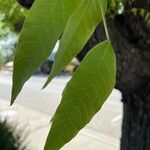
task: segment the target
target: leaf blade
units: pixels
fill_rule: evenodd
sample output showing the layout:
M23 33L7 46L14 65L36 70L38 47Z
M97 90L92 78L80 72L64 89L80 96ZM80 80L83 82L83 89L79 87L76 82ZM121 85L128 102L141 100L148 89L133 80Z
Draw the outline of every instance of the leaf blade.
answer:
M106 41L100 44L99 44L90 51L81 64L75 73L71 80L67 85L63 93L62 100L59 106L53 119L53 123L49 134L47 140L45 147L45 150L58 150L73 138L92 118L99 110L104 102L110 94L115 84L116 66L115 55L112 47L110 41Z
M11 104L12 104L21 90L24 84L44 61L50 54L57 41L61 35L66 25L67 20L72 13L76 8L80 2L82 0L62 0L64 1L56 0L36 0L28 15L19 39L19 43L17 47L17 50L14 62L13 83L12 93Z
M61 40L60 39L60 44L58 52L56 54L54 63L49 77L47 81L44 86L44 89L52 79L74 58L80 51L84 46L94 31L96 27L102 20L101 8L104 12L105 13L106 12L107 2L106 0L100 0L102 1L96 0L83 0L80 4L78 8L76 10L72 15L68 22L65 30Z

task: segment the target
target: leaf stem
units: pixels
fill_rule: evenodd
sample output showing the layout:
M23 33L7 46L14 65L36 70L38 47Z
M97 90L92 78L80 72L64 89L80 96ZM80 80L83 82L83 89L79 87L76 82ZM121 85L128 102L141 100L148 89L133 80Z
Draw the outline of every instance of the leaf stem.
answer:
M104 12L101 5L101 2L99 0L100 4L100 7L103 21L105 31L107 39L108 40L110 40L110 38L109 34L106 20Z

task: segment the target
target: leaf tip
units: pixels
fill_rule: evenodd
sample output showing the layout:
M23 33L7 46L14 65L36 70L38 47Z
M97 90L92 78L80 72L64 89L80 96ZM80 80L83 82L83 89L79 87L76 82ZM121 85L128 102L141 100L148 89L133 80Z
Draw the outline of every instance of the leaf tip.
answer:
M11 94L11 97L10 106L13 105L16 99L17 95L15 91L15 87L13 86Z
M52 80L53 78L53 77L50 73L50 75L42 88L42 90L45 89Z
M48 81L46 81L42 88L42 90L46 88L48 84Z
M12 97L10 102L10 106L12 106L14 103L15 99Z

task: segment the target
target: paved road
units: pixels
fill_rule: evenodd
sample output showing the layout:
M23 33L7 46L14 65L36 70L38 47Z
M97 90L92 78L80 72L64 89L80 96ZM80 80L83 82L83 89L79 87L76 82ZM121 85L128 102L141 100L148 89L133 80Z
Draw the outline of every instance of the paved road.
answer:
M61 93L66 83L69 79L69 77L58 77L51 82L53 83L46 88L47 89L41 90L41 89L43 85L46 80L46 77L38 76L34 76L26 83L23 89L17 98L16 103L18 103L31 108L36 109L45 113L47 113L51 115L54 114L55 110L59 103L61 98ZM12 86L11 74L7 73L1 73L0 76L0 97L5 100L10 100L11 94L11 84Z
M60 101L62 91L65 85L70 78L71 77L62 76L56 77L52 82L45 90L41 90L42 84L46 81L46 77L34 76L26 83L22 91L19 95L16 102L17 103L30 108L35 109L41 112L51 115L53 115ZM114 90L110 97L108 99L100 112L98 113L87 127L93 131L100 132L111 137L119 139L120 135L120 130L122 114L122 106L120 101L121 97L120 91ZM0 98L7 101L10 100L11 86L12 82L11 81L11 74L9 73L0 73Z

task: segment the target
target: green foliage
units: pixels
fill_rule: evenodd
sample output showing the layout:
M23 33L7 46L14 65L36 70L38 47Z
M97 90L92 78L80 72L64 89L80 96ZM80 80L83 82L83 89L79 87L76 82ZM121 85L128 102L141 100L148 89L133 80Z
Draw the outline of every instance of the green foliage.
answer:
M74 12L68 21L66 28L60 42L60 46L57 54L56 55L54 64L49 78L45 86L69 63L80 51L84 46L88 40L89 38L93 33L96 27L102 20L102 18L101 9L104 8L104 10L102 11L106 12L107 2L106 0L101 0L101 2L97 1L99 0L93 1L91 3L91 0L83 0L76 11L74 11Z
M59 106L53 119L53 123L45 146L45 150L59 150L63 145L71 140L93 117L100 109L102 105L110 94L114 86L115 82L115 69L116 71L115 64L115 57L114 52L111 46L110 41L105 41L92 49L85 58L75 73L71 80L67 85L63 93L62 98L61 104Z
M16 98L16 97L22 88L23 85L44 61L50 54L54 47L57 41L60 37L63 32L66 25L66 23L69 17L75 9L80 2L80 0L64 0L64 2L62 6L62 1L50 0L52 1L46 0L44 1L40 0L36 0L25 22L23 32L21 33L18 46L14 63L14 73L13 80L12 103ZM40 9L40 14L39 12Z
M1 24L3 24L3 29L6 28L10 28L13 32L14 30L14 25L23 19L24 19L25 15L26 15L27 11L20 6L16 1L17 0L0 0L0 16L3 16L3 19L0 21L2 21Z
M124 0L108 0L108 12L111 13L113 12L118 13L118 11L121 9L122 5L122 1Z
M96 27L102 20L104 21L106 33L108 32L105 21L105 17L107 2L106 0L65 0L61 1L53 0L36 0L25 22L24 27L20 36L14 63L12 98L11 103L13 103L25 83L47 57L48 57L57 41L60 37L60 46L55 59L52 73L46 85L53 79L74 56L81 51L84 46L94 31ZM75 136L92 118L100 108L111 92L115 84L116 67L115 56L110 42L107 35L108 39L104 42L97 45L90 51L81 64L66 87L63 93L61 102L54 116L52 126L45 146L45 150L58 150Z
M0 56L0 67L4 66L5 62L5 57L1 55Z
M0 150L24 150L26 149L24 145L23 147L22 141L23 142L20 135L17 132L16 134L15 128L11 127L7 122L8 121L0 121Z

